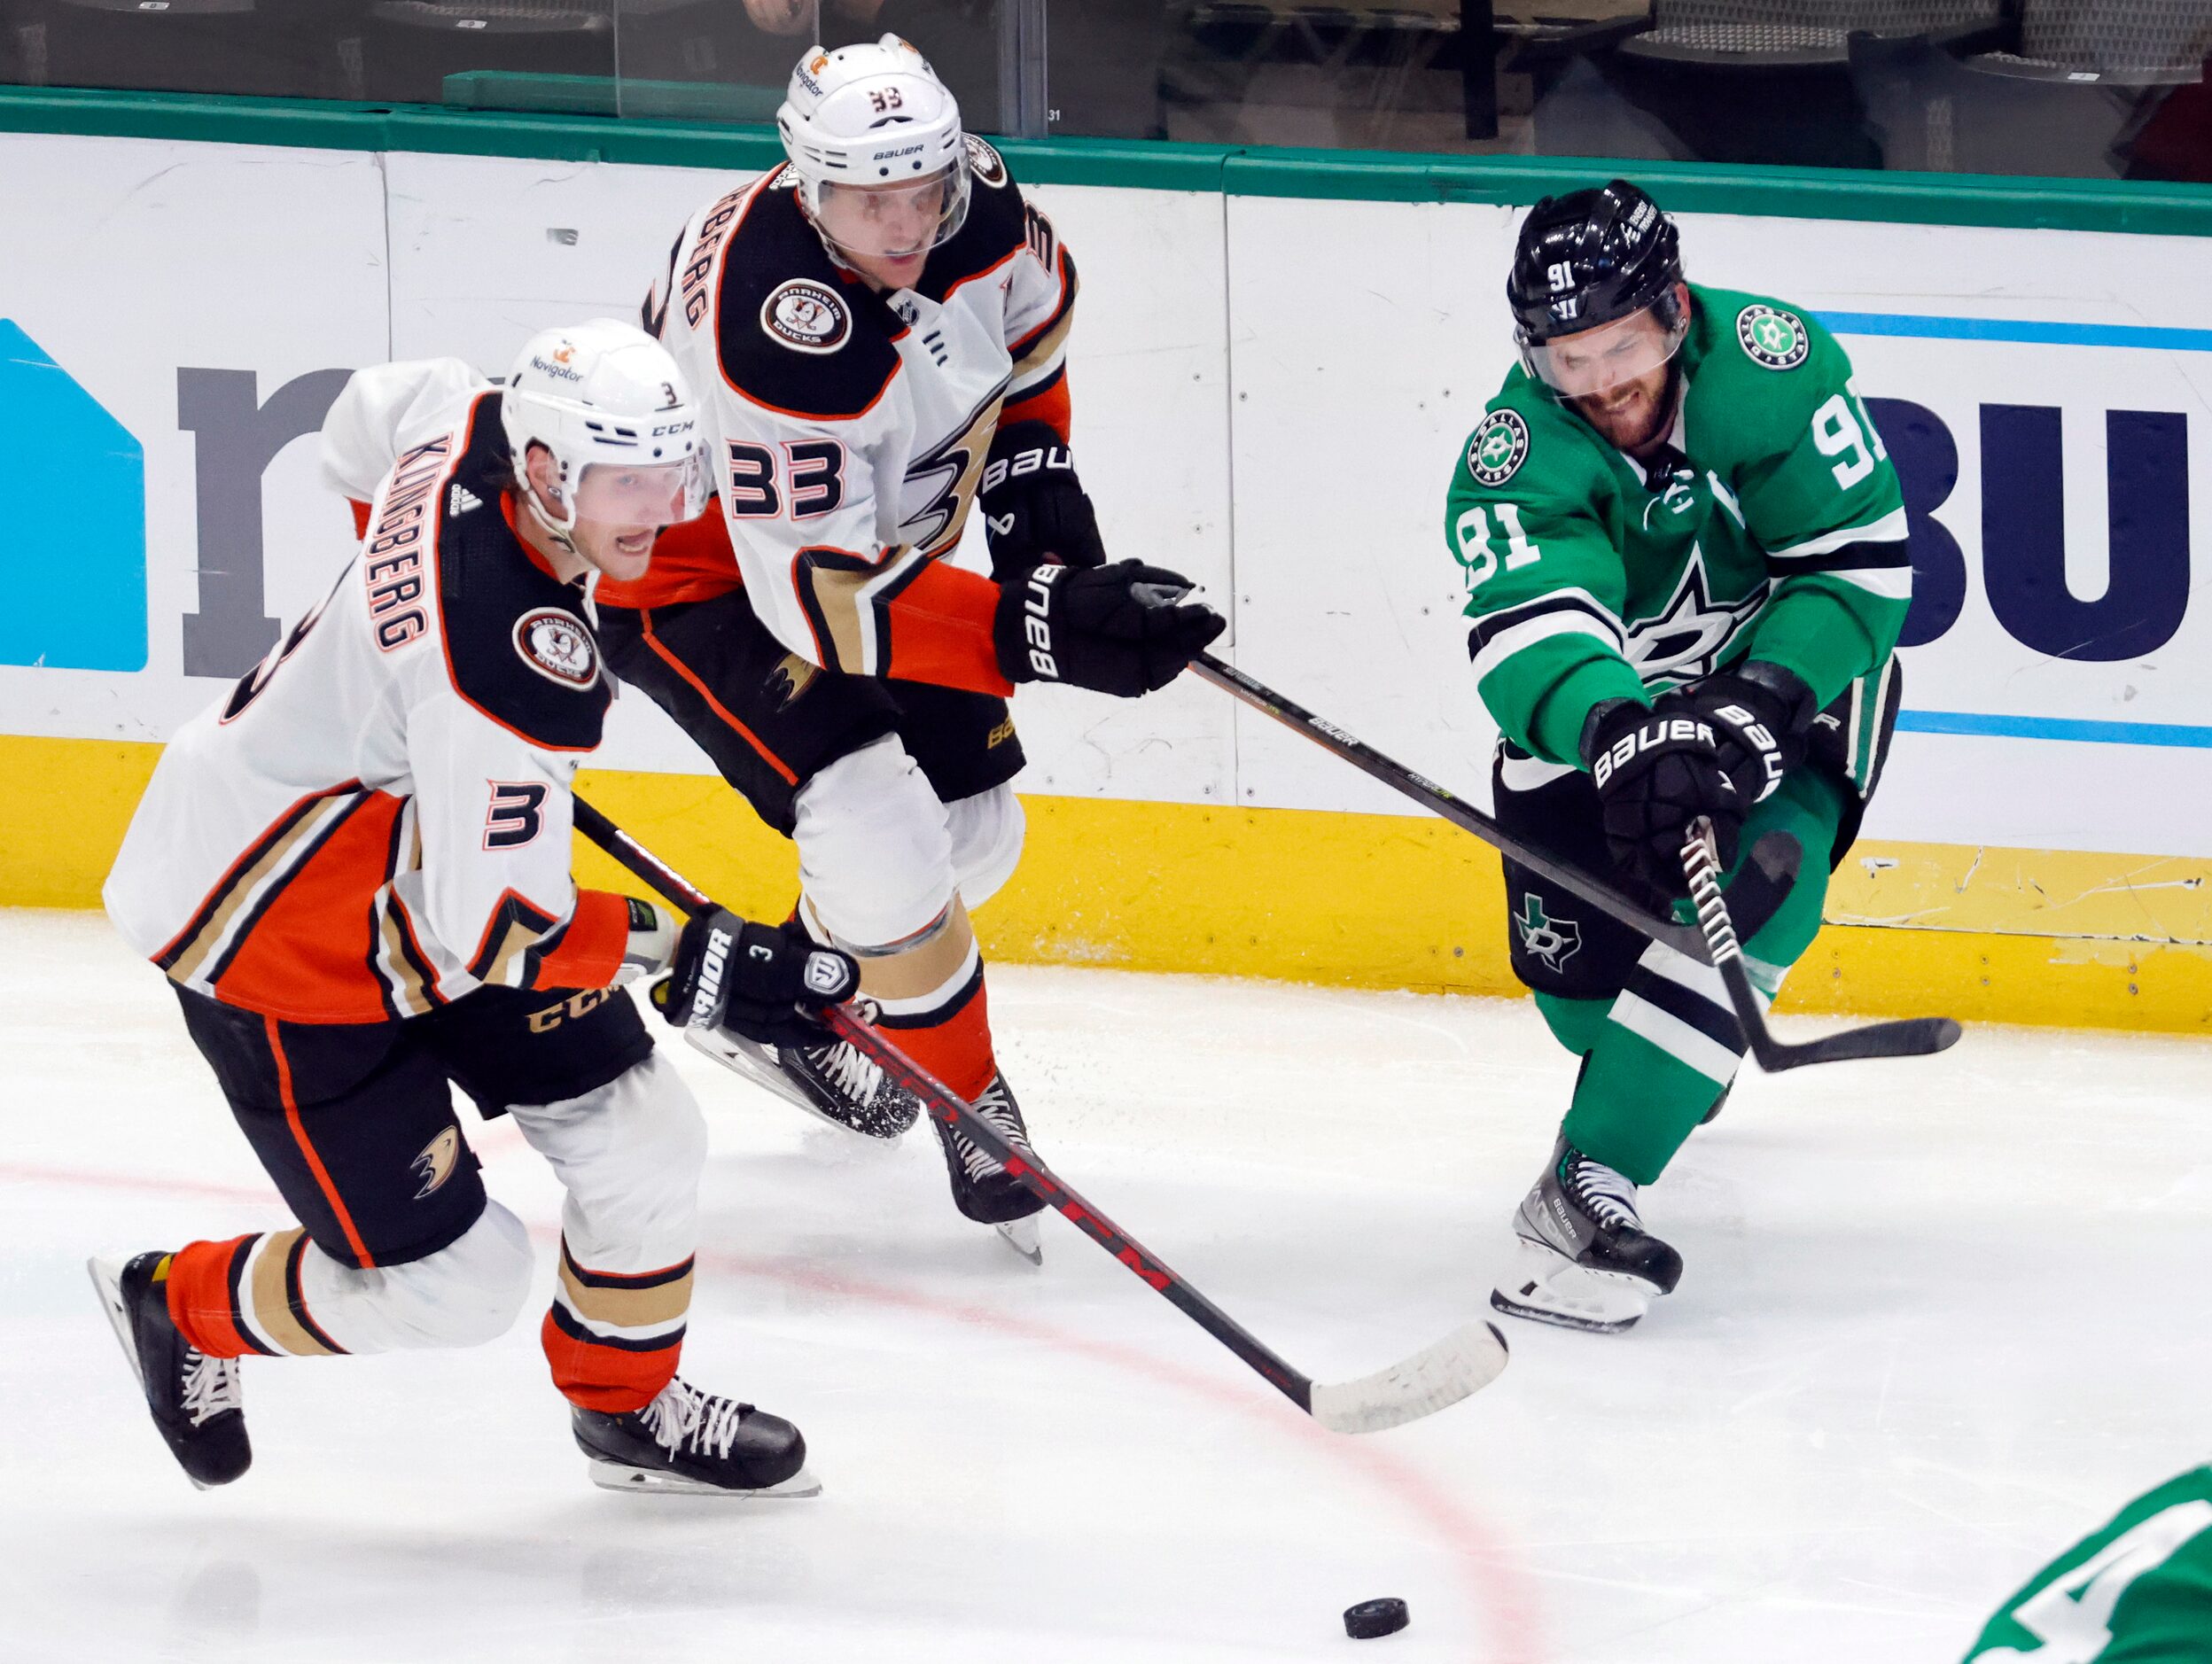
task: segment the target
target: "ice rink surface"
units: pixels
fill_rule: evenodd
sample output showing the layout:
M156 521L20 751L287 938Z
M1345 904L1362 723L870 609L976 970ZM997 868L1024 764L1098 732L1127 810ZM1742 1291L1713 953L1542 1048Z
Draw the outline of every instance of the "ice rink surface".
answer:
M1683 1286L1629 1335L1590 1337L1504 1319L1515 1361L1486 1392L1414 1427L1360 1440L1322 1433L1063 1221L1048 1215L1040 1271L952 1213L933 1139L876 1147L830 1132L676 1046L713 1128L700 1274L683 1373L798 1420L824 1495L785 1503L611 1496L588 1485L527 1322L489 1349L335 1361L247 1360L243 1372L257 1465L235 1488L194 1493L161 1448L82 1272L84 1257L285 1224L154 970L130 957L96 914L0 913L0 1025L9 1144L0 1155L0 1658L31 1660L636 1660L1169 1661L1344 1658L1676 1664L1956 1661L1990 1610L2036 1567L2138 1490L2212 1454L2212 1336L2202 1291L2212 1253L2212 1049L2199 1042L1976 1029L1947 1057L1749 1077L1646 1201L1647 1221L1686 1256ZM1483 1314L1514 1206L1544 1159L1574 1072L1529 1005L1016 966L993 970L994 1026L1042 1154L1146 1243L1305 1371L1328 1380L1367 1372ZM510 1129L467 1118L492 1188L548 1240L558 1191ZM1411 1602L1412 1628L1385 1641L1348 1641L1340 1610L1384 1594Z

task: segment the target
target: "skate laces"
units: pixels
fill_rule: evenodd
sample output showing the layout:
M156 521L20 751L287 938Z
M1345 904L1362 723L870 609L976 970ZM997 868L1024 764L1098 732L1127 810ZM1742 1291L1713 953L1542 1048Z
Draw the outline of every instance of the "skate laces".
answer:
M1577 1201L1601 1225L1611 1229L1628 1228L1640 1230L1640 1219L1636 1209L1636 1186L1618 1171L1578 1154L1569 1165L1567 1183Z
M658 1442L672 1454L687 1443L695 1452L710 1453L719 1459L726 1459L744 1417L753 1411L755 1406L700 1391L680 1379L674 1379L641 1413L641 1418Z
M183 1406L194 1427L201 1426L215 1415L230 1411L242 1411L242 1395L239 1372L236 1359L211 1357L193 1349L187 1349L182 1380Z
M978 1116L1018 1147L1026 1147L1025 1129L1017 1108L1001 1078L997 1077L972 1104ZM970 1182L1004 1172L1004 1167L964 1134L954 1129L946 1130Z
M808 1049L808 1058L823 1079L845 1098L864 1105L871 1104L885 1080L880 1067L848 1041L839 1041L833 1045Z

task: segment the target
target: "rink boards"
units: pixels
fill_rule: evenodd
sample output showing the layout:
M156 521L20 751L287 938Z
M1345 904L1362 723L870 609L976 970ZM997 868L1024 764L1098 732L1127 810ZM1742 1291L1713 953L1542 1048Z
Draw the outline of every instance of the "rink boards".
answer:
M1816 218L1817 191L1746 213L1685 185L1684 239L1693 277L1788 298L1839 332L1905 483L1920 566L1904 716L1889 775L1786 1006L2203 1031L2212 1007L2212 897L2203 828L2212 810L2212 620L2190 587L2212 503L2206 429L2212 331L2193 326L2204 243L2191 235ZM497 371L528 330L594 312L630 315L686 213L722 189L727 169L20 133L0 137L3 565L16 606L0 633L0 766L12 809L0 830L0 904L90 906L159 743L318 598L348 551L347 517L317 482L309 434L348 369L388 358L455 353ZM1373 200L1324 168L1308 195L1279 170L1246 191L1228 170L1157 169L1123 183L1037 185L1084 277L1071 361L1079 458L1110 546L1192 572L1232 618L1235 662L1423 773L1484 798L1492 733L1473 693L1440 504L1458 449L1511 360L1498 296L1517 210L1509 201ZM977 921L1001 957L1391 986L1508 991L1496 859L1208 688L1181 685L1130 706L1055 689L1020 696L1032 843L1017 881ZM780 913L791 884L789 851L738 810L687 742L642 699L620 699L594 789L604 806L733 902Z

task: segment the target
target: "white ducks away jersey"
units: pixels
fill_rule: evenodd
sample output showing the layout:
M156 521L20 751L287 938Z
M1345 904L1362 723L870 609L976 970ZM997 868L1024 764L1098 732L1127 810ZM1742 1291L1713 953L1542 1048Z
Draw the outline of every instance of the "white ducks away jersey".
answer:
M1069 422L1063 359L1078 285L1073 265L1048 220L1026 203L995 150L971 136L972 198L962 229L931 253L915 287L879 294L832 260L799 205L788 169L743 184L693 216L673 247L670 269L647 302L645 325L674 352L702 400L720 511L664 534L647 577L634 584L601 586L599 604L648 609L704 600L743 586L755 615L791 651L827 669L1008 693L989 639L997 585L937 560L957 546L1000 420L1045 419L1065 438Z
M369 1023L415 1015L482 986L595 988L614 980L627 932L625 898L576 890L570 875L571 786L577 763L597 745L611 695L580 591L559 580L519 541L506 517L510 469L495 391L466 399L458 423L409 444L373 497L365 543L323 601L216 705L190 720L166 749L104 890L108 912L124 937L183 985L266 1015L301 1023Z

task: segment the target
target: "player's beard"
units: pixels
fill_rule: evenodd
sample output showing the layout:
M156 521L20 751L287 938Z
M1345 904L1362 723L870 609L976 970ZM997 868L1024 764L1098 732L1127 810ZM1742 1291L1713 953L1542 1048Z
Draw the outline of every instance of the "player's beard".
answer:
M1594 396L1571 400L1577 413L1615 447L1631 455L1663 438L1672 421L1678 386L1676 363L1671 360L1664 369L1652 372L1632 385L1632 396L1605 406Z

